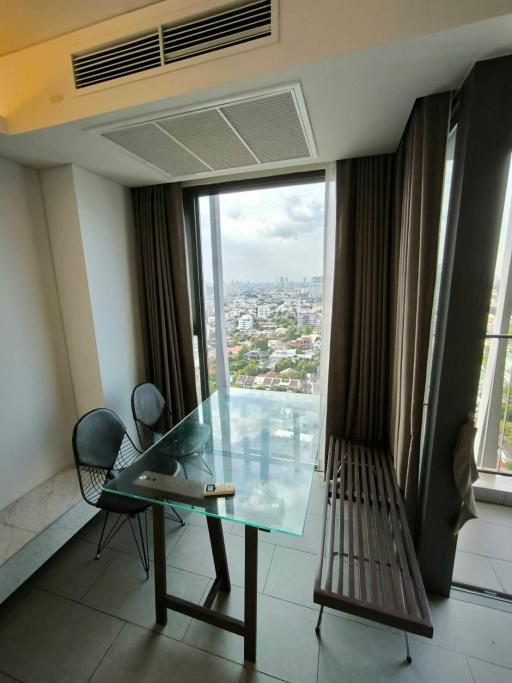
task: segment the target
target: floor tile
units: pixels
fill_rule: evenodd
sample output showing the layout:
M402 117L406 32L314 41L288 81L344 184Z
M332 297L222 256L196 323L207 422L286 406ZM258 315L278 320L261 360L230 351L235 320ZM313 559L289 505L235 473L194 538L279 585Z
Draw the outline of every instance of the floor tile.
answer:
M70 541L41 567L32 579L32 584L71 599L79 601L82 596L87 592L119 554L106 547L98 561L95 557L95 550L92 545L75 538Z
M191 524L197 526L207 528L207 516L203 514L192 512L187 513L181 510L179 512L182 516L187 524ZM234 524L232 521L222 520L223 533L230 533Z
M0 565L1 565L29 542L35 536L34 532L8 525L0 522Z
M509 683L512 679L512 671L508 669L480 660L468 657L469 666L474 679L475 683Z
M315 473L311 489L307 512L309 514L323 515L325 492L325 487L323 479L323 475L319 473Z
M90 683L154 683L160 681L172 681L172 683L204 683L208 681L223 683L237 683L241 674L241 667L237 664L196 649L127 623L92 678Z
M504 526L483 521L479 519L469 521L464 527L459 534L458 549L463 551L509 561L512 561L512 543L509 542L509 530Z
M178 640L182 639L191 620L186 616L172 611L168 612L168 623L163 629L155 623L154 575L151 567L150 578L146 580L140 560L125 554L120 554L108 568L82 600L84 604L148 629L155 629ZM208 582L207 578L167 566L167 588L169 593L199 603Z
M308 514L305 521L303 536L295 536L288 534L276 532L259 532L259 538L261 541L310 553L315 555L319 554L320 542L323 520L321 516ZM244 532L243 526L236 524L233 528L231 534L243 536Z
M278 683L285 679L279 679L273 676L269 676L251 668L244 667L239 683Z
M109 548L130 554L138 557L137 549L128 520L121 528L108 545ZM179 538L186 527L170 520L166 518L166 548L170 549ZM103 511L93 522L88 529L86 535L82 537L89 542L97 545L100 535L105 513ZM152 516L150 511L147 512L148 535L148 540L150 556L153 557L153 537ZM132 521L138 539L139 533L136 520ZM112 514L108 521L108 529L112 523Z
M502 585L488 558L484 556L467 553L463 551L456 551L453 581L464 583L493 590L502 591L503 589Z
M24 598L17 607L0 620L0 660L2 669L8 674L27 683L36 683L64 681L69 682L87 681L124 624L119 620L65 599L38 589L33 589Z
M411 643L412 664L408 665L405 661L405 645L403 636L371 628L343 619L338 619L326 614L323 623L319 655L318 683L326 683L344 681L403 681L433 683L472 683L472 678L465 657L461 655L436 648L417 640Z
M478 518L483 521L510 526L512 526L512 508L504 505L495 505L483 502L477 502Z
M261 672L294 683L310 683L316 680L318 647L318 641L315 634L316 613L312 610L264 595L258 594L258 633L256 669ZM185 642L213 653L243 663L243 638L198 621L193 621L185 638ZM243 618L243 590L233 586L231 592L227 597L221 596L214 606L237 618Z
M501 560L493 559L489 560L501 583L503 587L502 591L512 594L512 562L509 562Z
M434 628L434 634L433 643L447 649L480 659L493 662L501 666L512 667L512 649L510 645L510 635L512 631L512 613L502 611L454 599L430 599L430 604Z
M315 576L318 564L317 558L311 554L283 547L276 547L272 560L267 580L263 592L268 595L315 609L320 609L313 601L313 593Z
M0 683L16 683L16 680L11 677L4 674L0 672Z
M208 532L206 528L188 525L180 539L170 550L167 555L167 564L208 577L215 577L215 572ZM244 587L244 548L245 542L243 538L233 534L224 534L224 538L231 581L233 585ZM260 542L258 554L258 584L261 589L266 580L273 552L274 546Z

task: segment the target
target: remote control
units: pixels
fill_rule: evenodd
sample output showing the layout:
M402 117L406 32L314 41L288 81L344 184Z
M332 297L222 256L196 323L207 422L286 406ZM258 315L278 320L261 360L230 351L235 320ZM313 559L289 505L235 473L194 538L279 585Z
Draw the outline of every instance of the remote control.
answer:
M221 484L206 484L204 488L204 493L205 497L220 496L231 496L235 494L235 487L233 483L225 483Z

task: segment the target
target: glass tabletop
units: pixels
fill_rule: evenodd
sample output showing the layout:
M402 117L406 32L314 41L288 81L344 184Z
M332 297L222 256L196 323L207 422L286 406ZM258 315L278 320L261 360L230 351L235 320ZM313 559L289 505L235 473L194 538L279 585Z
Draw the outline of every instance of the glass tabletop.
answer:
M294 535L302 535L318 447L320 422L320 396L231 388L217 391L170 431L163 435L134 463L122 471L104 487L104 491L167 506ZM235 495L227 497L204 497L204 483L229 483L235 485ZM171 476L176 469L176 461L180 466L177 476Z

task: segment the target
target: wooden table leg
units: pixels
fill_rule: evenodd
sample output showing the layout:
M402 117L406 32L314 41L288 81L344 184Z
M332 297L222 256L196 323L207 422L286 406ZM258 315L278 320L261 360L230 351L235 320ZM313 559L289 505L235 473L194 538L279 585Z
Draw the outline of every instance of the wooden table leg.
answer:
M166 584L166 547L164 507L160 505L153 505L153 534L154 556L154 575L155 593L156 623L165 627L167 621L166 595L167 591Z
M215 517L207 516L207 522L211 546L217 578L220 582L220 591L229 592L231 588L228 566L221 519Z
M244 659L253 662L257 659L256 658L257 616L257 576L258 554L258 528L246 525L245 528L245 580L244 603L244 622L245 626L244 645Z

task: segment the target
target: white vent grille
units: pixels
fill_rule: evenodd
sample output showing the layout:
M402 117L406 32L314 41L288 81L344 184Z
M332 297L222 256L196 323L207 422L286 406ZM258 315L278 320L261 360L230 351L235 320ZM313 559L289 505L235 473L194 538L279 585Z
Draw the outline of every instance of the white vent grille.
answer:
M172 176L183 174L194 174L209 171L209 167L195 157L173 140L154 124L150 123L138 126L133 126L108 133L104 133L105 137L116 143L140 158L148 162Z
M160 122L160 125L176 139L204 161L214 170L241 167L254 164L256 160L253 154L226 122L225 118L216 109L213 109L175 117Z
M223 114L246 142L258 159L263 163L308 157L310 154L292 94L286 92L271 97L251 99L230 105L222 107Z
M200 175L207 176L217 171L253 169L263 165L313 159L317 154L300 86L297 84L214 104L185 112L164 115L155 120L134 123L116 128L104 128L99 132L102 136L139 159L144 161L174 180L181 180Z
M85 88L149 70L171 65L194 57L208 59L210 53L230 47L272 36L275 25L275 11L277 0L246 0L208 14L196 15L180 22L157 27L142 34L129 36L115 42L71 55L76 90Z
M141 36L128 39L105 48L72 57L75 85L77 89L82 88L161 66L160 36L158 30Z
M171 63L260 38L271 35L271 0L255 0L241 4L234 8L189 21L163 27L163 42L165 63Z

